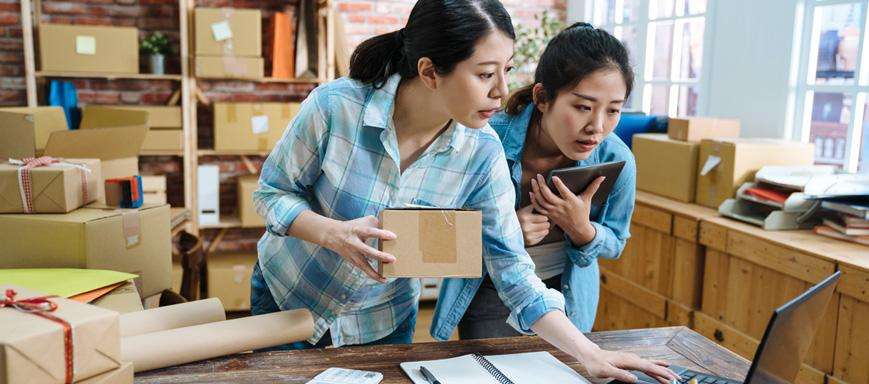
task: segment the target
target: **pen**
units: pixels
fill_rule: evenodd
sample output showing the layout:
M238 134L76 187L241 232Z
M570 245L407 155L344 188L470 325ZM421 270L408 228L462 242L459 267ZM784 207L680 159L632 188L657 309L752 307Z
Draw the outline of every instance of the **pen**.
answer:
M420 370L426 381L431 384L441 384L434 376L430 371L423 366L420 366Z

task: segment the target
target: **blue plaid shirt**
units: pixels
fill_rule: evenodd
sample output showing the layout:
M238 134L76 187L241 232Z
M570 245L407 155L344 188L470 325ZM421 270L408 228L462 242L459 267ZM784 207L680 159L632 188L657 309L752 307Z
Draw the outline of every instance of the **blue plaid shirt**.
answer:
M437 138L413 164L401 173L397 141L392 121L393 104L400 77L396 74L380 89L345 78L320 86L311 93L264 164L254 201L258 211L266 219L267 231L258 244L258 256L264 279L281 310L304 308L311 310L315 320L315 332L309 342L316 343L328 329L336 346L368 343L389 335L409 316L415 313L419 294L419 279L390 279L385 285L374 281L331 250L285 235L295 219L305 209L337 220L350 220L380 213L384 208L416 204L448 208L480 209L483 214L483 261L511 312L511 324L525 332L545 312L564 309L563 295L554 290L548 290L535 274L532 261L524 250L522 233L514 209L514 192L501 144L492 128L472 129L456 123Z

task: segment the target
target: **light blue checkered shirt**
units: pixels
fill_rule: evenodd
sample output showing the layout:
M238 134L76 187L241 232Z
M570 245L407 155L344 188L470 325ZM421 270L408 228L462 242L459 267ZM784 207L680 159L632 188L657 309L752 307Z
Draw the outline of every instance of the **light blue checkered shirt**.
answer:
M563 297L556 291L547 289L535 275L533 263L524 250L521 230L513 209L514 193L501 144L492 128L472 129L455 123L437 138L415 162L402 172L395 131L392 121L393 104L400 77L394 74L381 89L344 78L320 86L309 95L264 164L254 201L258 212L266 218L267 231L258 244L259 261L266 282L280 309L308 308L315 318L315 331L309 342L316 343L329 329L335 346L373 342L390 334L416 309L419 293L419 279L390 279L386 285L373 281L360 270L329 249L284 235L302 210L310 210L335 220L350 220L370 215L376 216L385 208L416 204L449 208L474 208L483 211L484 263L511 311L511 323L528 326L548 310L563 310Z

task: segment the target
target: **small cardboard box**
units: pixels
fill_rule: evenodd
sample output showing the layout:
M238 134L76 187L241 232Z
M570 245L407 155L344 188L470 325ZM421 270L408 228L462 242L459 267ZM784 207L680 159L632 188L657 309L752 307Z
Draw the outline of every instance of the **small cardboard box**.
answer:
M145 309L142 304L142 299L132 280L130 280L103 296L94 300L91 304L96 306L114 311L122 314L141 311Z
M39 45L42 71L134 74L139 72L139 49L138 32L137 28L123 27L71 25L52 24L39 24Z
M726 119L703 117L693 117L689 118L669 118L668 133L669 139L694 142L699 142L704 139L739 137L740 129L740 121L737 119Z
M698 161L698 179L695 197L697 204L717 209L725 200L734 196L738 188L744 183L753 180L756 172L765 165L813 165L814 148L812 144L770 139L751 139L723 138L712 140L702 140Z
M121 367L83 381L76 383L77 384L132 384L134 381L134 372L133 363L123 363Z
M396 240L380 242L380 250L393 255L398 259L393 263L379 265L379 272L385 277L455 277L478 278L482 276L482 211L429 208L390 208L382 211L380 215L382 228L397 234Z
M264 78L264 60L260 58L236 57L222 56L196 56L195 61L195 73L197 77L205 78L248 79L258 80Z
M0 362L0 382L11 384L50 383L65 384L66 365L65 360L64 328L56 322L12 307L0 308ZM78 382L115 369L121 366L119 313L66 299L55 297L48 299L57 305L57 310L48 313L69 323L72 331L72 359L73 381ZM0 292L12 289L16 291L15 300L40 297L45 295L21 287L2 285Z
M227 311L242 311L250 309L250 283L253 267L257 260L257 253L220 253L208 255L207 266L208 296L219 298Z
M41 214L37 215L17 214L0 215L0 268L80 268L113 270L137 274L136 285L143 296L153 295L171 287L171 245L170 212L168 205L156 206L146 206L139 209L108 209L82 208L66 214Z
M100 161L96 159L64 159L62 163L38 167L30 169L31 185L31 201L33 213L66 213L99 199L99 186L102 182L100 170ZM0 161L0 213L26 213L19 177L19 166ZM85 167L87 171L77 167ZM85 199L85 190L87 194Z
M170 129L150 128L143 143L142 151L179 151L183 150L183 131L179 129Z
M36 107L32 108L22 107L0 108L0 159L35 157L42 154L51 133L58 131L66 131L68 127L66 118L62 108L58 107Z
M83 108L83 116L82 123L83 129L128 126L147 125L149 129L142 147L142 151L179 151L183 149L183 133L182 112L180 107L170 106L129 106L123 105L101 106L88 105ZM146 116L139 113L128 114L122 111L132 111L147 112Z
M634 134L633 139L633 145L632 150L636 159L637 177L636 189L649 192L684 202L690 203L694 201L697 175L697 161L700 144L696 143L671 139L665 134Z
M259 175L248 175L239 177L238 182L238 204L239 216L241 223L241 227L247 228L254 227L265 227L264 219L256 211L253 200L253 194L258 188Z
M262 56L262 15L260 11L255 9L209 8L195 8L194 13L195 55L254 57Z
M166 175L141 175L144 197L144 204L166 204L167 200L166 189Z
M215 149L233 151L268 151L274 147L293 118L299 112L300 104L296 103L215 103L214 110L214 123Z

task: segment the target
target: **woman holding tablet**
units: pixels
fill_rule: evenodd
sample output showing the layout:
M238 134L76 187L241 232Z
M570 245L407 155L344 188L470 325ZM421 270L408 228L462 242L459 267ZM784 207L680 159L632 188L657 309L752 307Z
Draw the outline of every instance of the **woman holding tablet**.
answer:
M507 103L506 111L494 116L490 123L501 138L516 195L515 206L521 227L525 246L535 264L535 271L547 287L559 290L564 294L567 315L578 329L588 333L594 323L599 293L598 258L618 258L629 235L629 225L635 198L635 162L630 150L613 132L620 118L620 110L630 94L633 78L626 49L615 37L586 23L577 23L561 32L548 43L536 69L534 83L515 92ZM460 338L467 339L511 336L518 333L505 323L509 312L500 299L491 278L486 277L459 326ZM545 177L553 169L621 161L626 162L603 206L592 205L591 200L603 180L599 177L578 195L572 194L561 180L553 178L554 190L548 187ZM553 243L540 244L555 224L565 232L563 238Z

